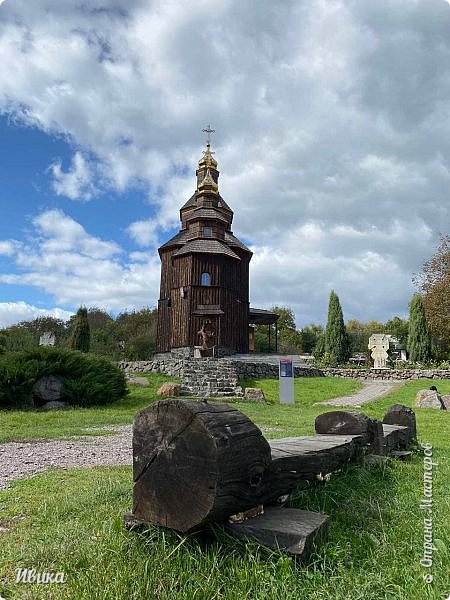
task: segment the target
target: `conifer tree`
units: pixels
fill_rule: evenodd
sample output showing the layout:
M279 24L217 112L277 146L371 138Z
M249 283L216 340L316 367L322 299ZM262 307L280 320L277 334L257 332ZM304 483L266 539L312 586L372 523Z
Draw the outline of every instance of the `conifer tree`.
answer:
M69 339L69 346L71 349L78 350L82 352L89 352L90 346L90 328L88 318L88 310L84 307L80 307L77 312L74 321L72 332Z
M409 320L408 341L407 347L409 354L409 359L413 362L427 363L431 358L432 354L431 337L426 320L422 298L419 294L415 294L412 298L409 306L410 312Z
M342 309L337 294L332 290L330 294L327 324L325 332L325 350L332 364L339 364L346 363L350 356L350 345L348 335L344 323Z

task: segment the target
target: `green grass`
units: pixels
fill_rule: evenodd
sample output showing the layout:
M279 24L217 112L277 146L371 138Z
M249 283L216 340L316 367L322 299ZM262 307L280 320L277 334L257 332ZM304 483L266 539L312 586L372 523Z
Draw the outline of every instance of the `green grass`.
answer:
M112 432L86 431L87 427L99 427L105 425L123 425L131 423L136 412L158 399L157 390L165 381L176 381L164 375L152 374L148 376L150 384L148 387L131 386L131 393L123 399L106 406L83 408L70 408L62 410L45 412L37 410L0 410L0 443L8 441L22 441L34 439L56 439L76 435L107 435Z
M124 399L105 406L86 408L70 408L65 410L45 412L34 410L6 410L0 411L0 443L8 441L24 441L32 439L56 439L76 435L96 435L101 434L108 435L112 432L85 431L89 427L98 427L104 425L123 425L131 423L136 412L153 402L160 399L156 394L157 390L164 381L175 380L164 375L154 374L148 374L150 385L147 387L131 386L131 393ZM333 378L305 378L295 381L296 397L299 402L306 402L310 404L317 401L351 393L361 387L360 383L354 380ZM268 399L275 401L278 397L278 382L270 380L258 382L246 382L245 385L254 384L263 387Z
M122 527L121 516L132 507L131 467L59 470L50 471L30 479L15 482L12 488L0 493L0 525L9 531L0 534L0 594L7 599L98 600L194 599L257 600L444 600L450 593L450 544L448 526L450 520L449 483L450 415L441 410L416 410L420 440L433 444L433 460L438 463L433 472L433 536L436 549L432 569L419 566L423 551L423 513L418 506L423 494L423 456L418 452L410 463L393 462L391 466L369 469L357 464L350 465L328 482L315 485L293 497L292 506L327 513L331 518L329 539L304 567L285 555L267 550L253 543L237 542L218 531L204 536L182 536L170 531L156 530L141 534L128 532ZM332 407L312 407L313 397L306 395L306 380L300 380L295 407L239 403L233 404L263 426L278 426L277 437L310 433L314 415ZM434 383L442 393L450 393L450 381L423 381L411 381L384 398L365 406L362 411L380 418L391 403L400 402L413 407L416 391ZM14 584L17 567L32 567L39 571L65 571L66 584ZM146 390L136 390L135 404L144 400ZM425 573L431 573L435 580L429 586L422 580ZM263 387L270 388L274 382L258 382Z

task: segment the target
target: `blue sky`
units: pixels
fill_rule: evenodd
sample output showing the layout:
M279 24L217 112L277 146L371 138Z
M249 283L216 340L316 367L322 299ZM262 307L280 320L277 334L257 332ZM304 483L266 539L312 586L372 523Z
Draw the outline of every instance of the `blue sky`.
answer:
M234 231L255 252L251 264L251 301L253 306L291 305L299 326L325 320L330 289L338 292L346 319L380 320L407 315L409 299L414 291L410 278L434 252L441 233L449 233L450 213L450 4L444 0L380 0L364 3L353 0L287 0L281 4L263 0L211 2L94 0L87 4L71 0L7 0L0 4L0 199L0 327L46 313L66 318L80 305L97 306L113 312L156 305L159 287L159 260L156 248L178 229L178 210L194 190L196 165L204 146L203 127L210 122L216 130L212 141L221 172L220 191L235 212Z

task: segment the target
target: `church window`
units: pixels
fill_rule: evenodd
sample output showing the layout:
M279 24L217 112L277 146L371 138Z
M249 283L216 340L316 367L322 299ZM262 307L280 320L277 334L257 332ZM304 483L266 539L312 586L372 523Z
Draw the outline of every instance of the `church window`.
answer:
M210 273L206 272L203 272L201 275L201 280L200 285L203 286L210 286L211 284L211 277Z

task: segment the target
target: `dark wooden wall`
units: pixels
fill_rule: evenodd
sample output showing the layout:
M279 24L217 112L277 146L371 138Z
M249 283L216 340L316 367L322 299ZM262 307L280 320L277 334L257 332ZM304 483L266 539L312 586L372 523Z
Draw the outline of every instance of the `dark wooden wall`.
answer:
M248 352L249 273L250 254L238 248L233 248L234 252L240 256L240 261L225 255L205 254L195 253L191 255L173 256L176 249L172 248L161 253L161 279L160 298L158 308L157 352L165 352L173 348L200 345L198 333L206 319L210 320L215 336L214 343L219 346L230 348L238 352ZM209 307L223 311L222 315L195 314L200 306L203 311ZM211 274L211 286L200 286L201 276L205 271ZM180 289L184 287L184 299Z

